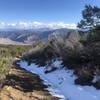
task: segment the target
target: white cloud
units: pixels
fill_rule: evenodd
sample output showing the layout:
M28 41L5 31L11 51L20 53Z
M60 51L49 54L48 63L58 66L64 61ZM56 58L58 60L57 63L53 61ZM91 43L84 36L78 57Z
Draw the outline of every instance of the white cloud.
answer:
M35 21L31 22L27 22L19 21L21 22L14 23L10 23L0 22L0 29L5 29L10 28L15 29L13 28L18 29L34 29L43 28L47 28L56 29L63 28L76 29L76 25L74 24L67 24L63 22L58 22L48 23L44 23Z

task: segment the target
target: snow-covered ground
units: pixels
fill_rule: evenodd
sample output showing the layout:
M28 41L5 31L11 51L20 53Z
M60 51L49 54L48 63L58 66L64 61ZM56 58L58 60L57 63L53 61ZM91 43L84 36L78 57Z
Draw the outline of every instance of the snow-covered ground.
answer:
M33 63L32 64L28 66L28 63L25 61L20 61L20 67L24 68L29 71L33 73L34 73L38 74L41 78L42 79L43 79L45 84L49 86L48 89L52 95L56 96L60 98L62 99L60 100L67 100L68 97L68 100L100 100L100 90L96 90L94 87L90 86L82 86L76 85L74 84L75 76L73 75L73 71L67 70L66 71L63 67L62 69L61 61L57 60L55 61L54 61L52 65L56 67L58 67L58 69L52 72L46 74L44 73L46 69L44 68L46 67L40 67L37 65ZM48 67L47 69L51 68L48 66L47 66Z

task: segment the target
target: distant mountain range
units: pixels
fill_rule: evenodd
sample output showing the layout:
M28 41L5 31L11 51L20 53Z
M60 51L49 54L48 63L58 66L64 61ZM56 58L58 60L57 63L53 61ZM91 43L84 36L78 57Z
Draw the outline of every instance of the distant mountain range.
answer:
M43 28L39 28L41 29L31 30L33 29L27 30L26 30L18 29L20 30L16 29L12 29L0 30L0 43L5 43L3 44L7 43L7 40L9 44L13 44L11 43L18 44L16 43L20 44L18 43L25 44L31 44L37 41L41 41L40 40L45 42L46 41L49 39L47 38L55 35L62 37L64 37L64 35L65 35L69 32L73 30L73 31L77 31L73 29L60 28L62 29L55 29Z

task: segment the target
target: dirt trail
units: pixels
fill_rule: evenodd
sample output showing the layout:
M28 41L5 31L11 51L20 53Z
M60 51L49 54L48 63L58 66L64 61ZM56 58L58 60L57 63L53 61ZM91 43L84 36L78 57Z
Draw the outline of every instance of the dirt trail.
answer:
M47 90L46 91L47 86L44 85L42 80L35 74L30 73L23 69L18 67L13 67L12 69L11 67L10 73L7 77L6 83L5 84L3 88L1 89L0 94L0 100L59 100L58 98L51 96Z

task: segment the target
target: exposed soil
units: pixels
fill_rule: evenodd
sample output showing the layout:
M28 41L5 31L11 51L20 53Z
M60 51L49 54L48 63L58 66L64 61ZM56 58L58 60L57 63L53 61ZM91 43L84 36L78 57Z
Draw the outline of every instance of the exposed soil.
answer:
M59 99L50 95L50 93L46 90L47 86L44 85L42 80L35 74L33 74L29 72L26 71L26 70L19 67L15 67L15 66L12 68L11 69L8 76L7 77L6 82L0 92L0 100L59 100Z

